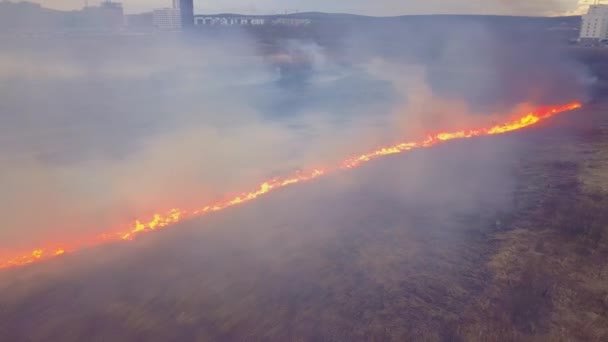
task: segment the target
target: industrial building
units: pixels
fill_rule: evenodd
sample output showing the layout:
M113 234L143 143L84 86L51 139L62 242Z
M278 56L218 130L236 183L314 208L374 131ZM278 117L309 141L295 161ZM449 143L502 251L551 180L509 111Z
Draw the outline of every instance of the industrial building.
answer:
M608 5L602 4L590 5L588 12L582 18L582 26L580 32L580 38L581 42L599 42L608 40Z
M234 16L218 15L214 16L204 15L197 15L194 19L194 24L201 27L206 26L308 26L313 22L309 19L299 18L281 17L267 16L269 17L257 16L253 17L241 16Z
M265 25L267 21L265 18L256 17L234 16L218 16L197 15L195 18L195 25L198 26L256 26Z

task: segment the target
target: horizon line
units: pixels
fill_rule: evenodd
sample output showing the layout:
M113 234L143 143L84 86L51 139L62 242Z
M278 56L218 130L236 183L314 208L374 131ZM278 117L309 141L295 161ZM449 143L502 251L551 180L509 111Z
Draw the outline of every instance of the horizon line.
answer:
M365 18L384 19L390 19L406 17L427 17L431 16L452 17L495 17L518 18L566 18L581 17L583 14L572 14L564 13L556 15L549 14L543 15L525 15L503 14L498 14L450 13L425 13L407 14L385 15L379 15L359 14L343 12L327 12L310 10L312 11L300 11L284 13L246 14L235 12L196 13L193 14L196 16L202 16L206 15L213 16L231 15L238 16L261 17L273 17L280 16L303 15L309 14L318 15L325 15L361 17ZM25 0L14 2L10 0L6 2L2 1L0 4L9 4L18 5L24 3L38 5L42 8L48 10L67 13L81 11L88 7L83 7L79 9L73 9L69 10L46 7L42 4ZM132 15L139 15L152 13L156 9L162 9L159 7L148 11L123 13L125 16ZM171 8L167 6L162 8ZM98 7L96 6L88 6L91 7Z

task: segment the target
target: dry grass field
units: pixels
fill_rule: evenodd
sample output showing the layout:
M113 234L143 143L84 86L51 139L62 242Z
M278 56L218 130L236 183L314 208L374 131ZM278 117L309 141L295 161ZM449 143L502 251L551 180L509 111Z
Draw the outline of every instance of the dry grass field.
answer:
M181 225L180 229L153 234L128 245L107 246L51 262L0 274L0 341L352 341L604 341L608 339L608 120L605 106L596 105L556 119L541 127L504 137L466 141L384 161L350 175L340 175L278 193L250 205ZM454 157L463 146L474 156L484 155L484 146L502 146L488 151L507 151L512 140L518 140L516 158ZM403 169L422 161L430 167L404 178ZM450 187L456 196L433 197L427 193ZM505 193L494 193L491 186L512 180ZM399 199L389 188L404 187L407 195ZM373 177L377 169L392 170L382 178ZM453 210L467 196L471 205ZM425 178L432 185L417 185ZM449 175L459 173L458 183Z

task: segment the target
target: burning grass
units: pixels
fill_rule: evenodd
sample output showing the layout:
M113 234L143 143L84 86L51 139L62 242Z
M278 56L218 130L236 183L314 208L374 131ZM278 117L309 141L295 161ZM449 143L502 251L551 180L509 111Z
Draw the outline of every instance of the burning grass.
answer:
M448 141L504 134L530 127L559 114L581 108L582 104L578 101L562 105L541 107L533 111L500 124L483 128L473 128L457 131L432 133L422 140L411 142L404 142L378 148L371 152L355 156L344 160L338 165L330 167L312 168L306 171L299 171L290 176L271 179L262 183L254 190L235 195L229 195L222 199L196 210L172 209L164 214L154 214L152 220L144 221L136 220L134 224L123 231L107 233L99 237L94 237L78 242L72 242L70 247L56 244L41 248L16 256L9 257L0 255L0 269L22 266L62 256L87 247L97 246L109 242L124 240L129 241L142 234L172 226L187 219L204 216L255 200L275 190L294 185L311 181L328 174L357 168L366 163L387 156L424 148L429 148Z
M608 169L606 150L607 131L596 131L603 112L588 110L577 114L577 120L593 116L587 127L572 129L569 122L517 137L525 140L526 153L519 161L507 164L518 182L510 211L484 201L472 209L446 215L443 203L400 202L386 196L382 187L393 187L397 177L390 177L341 193L335 176L305 186L278 192L251 205L208 217L203 231L198 220L177 230L156 234L114 251L115 258L92 265L84 262L52 272L65 262L42 264L26 269L11 270L0 283L0 340L81 340L85 336L108 340L295 340L410 340L533 341L607 340L608 332L608 269L604 266L608 253L606 241L608 234L607 199L602 180ZM471 163L448 159L454 150L448 146L419 153L442 156L424 174L437 185L445 175L439 165L451 172L459 169L464 175L455 186L458 193L470 190L469 181L481 182ZM385 161L387 168L402 170L411 156ZM467 152L480 146L474 141L465 141ZM492 178L486 184L497 184Z

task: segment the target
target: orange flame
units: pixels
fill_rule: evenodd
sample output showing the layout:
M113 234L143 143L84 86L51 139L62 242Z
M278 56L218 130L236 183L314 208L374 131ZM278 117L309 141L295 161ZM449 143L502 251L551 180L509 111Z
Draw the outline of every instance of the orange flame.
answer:
M130 227L116 233L106 234L94 239L71 246L51 247L37 249L31 252L4 260L0 260L0 269L20 266L64 255L74 251L112 241L131 240L143 233L160 229L173 225L186 219L201 216L251 201L274 190L295 184L310 181L332 172L352 169L372 160L389 155L401 153L415 149L434 146L439 143L457 139L463 139L489 135L503 134L531 126L543 120L560 113L580 108L582 104L577 102L561 106L541 108L522 117L493 127L433 134L421 141L401 143L380 148L375 151L346 159L334 167L330 168L318 168L306 172L300 171L288 177L271 179L259 185L258 189L212 203L200 209L190 212L180 209L173 209L165 214L155 214L149 222L138 220Z

